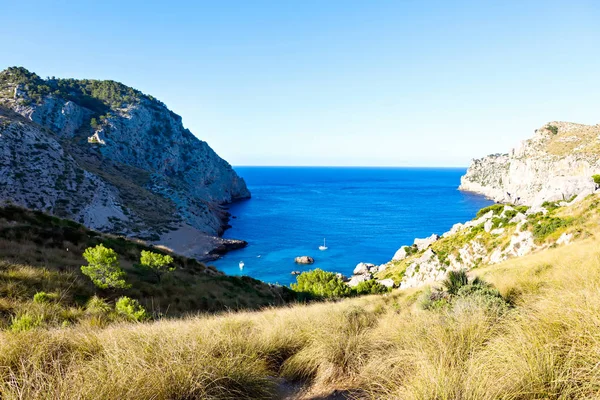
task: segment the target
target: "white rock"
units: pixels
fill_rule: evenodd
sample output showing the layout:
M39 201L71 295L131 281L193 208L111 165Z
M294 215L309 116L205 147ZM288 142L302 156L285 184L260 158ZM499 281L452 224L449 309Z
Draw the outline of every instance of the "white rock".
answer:
M500 235L504 233L505 232L505 228L497 228L492 230L489 232L493 235Z
M485 232L490 232L492 228L493 224L492 220L489 220L485 222L484 227Z
M408 246L402 246L397 250L392 259L394 261L400 261L406 258L408 254L406 248L407 250Z
M523 213L519 212L508 222L513 223L518 223L527 219L527 216Z
M568 233L564 232L559 238L556 243L560 245L562 244L566 244L565 245L570 243L574 235L572 233Z
M394 280L390 278L387 279L379 280L376 281L380 284L384 286L389 288L393 288L395 285Z
M432 234L432 235L426 238L422 239L416 238L414 241L414 245L416 245L419 251L425 250L426 249L433 243L440 239L440 236L436 234Z
M372 277L368 274L364 274L362 275L353 275L347 283L350 287L354 287L358 285L359 283L367 281L372 279Z
M362 263L358 263L353 271L353 275L358 275L369 274L371 269L375 267L377 267L373 264L368 263L360 262Z

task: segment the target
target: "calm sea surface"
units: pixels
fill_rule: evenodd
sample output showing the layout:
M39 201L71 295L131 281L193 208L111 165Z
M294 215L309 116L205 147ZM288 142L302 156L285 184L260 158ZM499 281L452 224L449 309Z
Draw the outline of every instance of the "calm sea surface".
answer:
M244 178L252 194L252 199L230 205L232 228L226 231L224 237L248 240L247 248L231 252L211 264L229 274L245 274L270 283L288 284L296 280L290 273L294 270L305 270L316 268L350 274L358 262L367 262L378 264L389 261L401 245L412 244L414 238L447 231L454 223L467 221L475 216L477 210L492 203L483 197L458 191L459 180L465 169L410 168L336 168L314 167L235 167L238 174ZM304 255L312 256L316 261L311 267L294 264L294 257ZM323 252L318 249L325 237L329 250ZM246 264L242 272L238 267L241 260Z

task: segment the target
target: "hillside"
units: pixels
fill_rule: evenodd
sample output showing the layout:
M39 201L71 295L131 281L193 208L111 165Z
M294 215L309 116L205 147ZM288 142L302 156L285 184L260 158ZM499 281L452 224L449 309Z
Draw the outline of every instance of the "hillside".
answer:
M45 80L23 68L12 67L0 73L0 204L9 202L80 222L91 229L138 238L165 245L188 257L205 258L214 257L214 253L244 246L244 242L217 238L227 226L228 214L222 205L251 196L243 179L205 143L198 139L182 125L181 118L156 99L117 82L50 78Z
M107 324L113 317L108 313L90 313L90 301L95 295L109 305L123 295L137 300L154 317L175 317L190 313L259 308L268 306L284 304L295 299L293 292L286 288L267 284L251 278L227 276L212 267L207 267L194 259L172 254L162 247L149 247L144 243L90 230L75 222L12 206L0 208L0 330L8 328L26 314L40 326L50 327L75 324ZM85 249L99 244L115 250L126 275L126 281L132 287L125 289L97 289L79 268L87 263L82 256ZM155 274L136 266L143 250L172 255L174 260L172 264L174 270L158 280ZM33 297L40 292L46 293L54 300L46 304L37 304Z
M0 388L0 396L5 399L25 398L98 399L342 399L346 398L425 399L572 399L597 398L600 391L600 371L597 367L600 338L600 247L596 238L588 238L566 247L549 248L534 254L475 270L478 280L471 279L458 290L458 295L419 289L396 290L392 294L255 312L191 318L147 324L118 325L102 329L77 328L0 334ZM432 293L436 293L436 303L431 303Z
M507 154L496 154L474 160L461 181L460 189L480 193L499 202L537 206L546 201L562 201L582 193L588 194L596 190L597 184L593 181L592 176L600 173L600 125L591 126L566 122L553 121L536 130L532 138L524 141Z
M402 289L425 286L445 279L449 271L471 270L500 263L508 259L520 257L546 249L567 245L575 241L597 236L600 210L600 193L588 194L583 193L566 201L546 202L537 207L519 206L512 204L495 204L480 210L473 220L462 223L457 223L447 232L433 235L423 239L416 238L413 244L402 246L390 261L379 266L362 263L358 265L348 283L353 285L371 282L378 282L386 286L396 286Z

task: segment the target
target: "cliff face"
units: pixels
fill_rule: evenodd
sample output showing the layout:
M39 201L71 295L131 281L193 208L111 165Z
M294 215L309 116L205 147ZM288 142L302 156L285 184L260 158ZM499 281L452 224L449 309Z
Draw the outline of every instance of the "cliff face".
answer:
M600 125L590 126L564 122L551 122L536 131L534 137L523 142L507 154L497 154L474 160L466 173L462 178L459 189L479 193L499 202L539 206L546 201L558 201L567 200L577 195L594 193L596 186L591 176L600 173Z
M231 243L215 237L223 232L228 216L222 205L238 199L249 198L250 194L242 178L204 142L198 139L182 125L181 118L156 99L114 81L50 79L44 80L21 68L10 68L0 73L0 202L10 202L75 220L97 230L138 237L166 245L188 256L202 257L213 248L243 243Z

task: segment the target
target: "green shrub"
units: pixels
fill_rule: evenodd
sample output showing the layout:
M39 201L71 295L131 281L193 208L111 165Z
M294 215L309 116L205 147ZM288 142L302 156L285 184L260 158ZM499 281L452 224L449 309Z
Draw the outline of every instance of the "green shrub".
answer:
M354 289L354 293L357 295L376 294L381 294L390 292L391 288L382 285L373 279L373 280L364 281L359 283Z
M561 207L560 206L557 201L555 202L546 201L542 203L542 207L546 208L549 212L553 211Z
M569 226L572 222L572 218L565 219L558 217L545 216L538 219L533 219L531 222L533 226L532 232L534 237L538 240L542 240L559 229L565 227Z
M36 303L42 304L43 303L48 303L54 301L58 298L58 295L54 293L39 292L34 295L33 300Z
M504 312L509 307L509 303L503 298L499 291L486 282L477 277L469 281L466 271L462 270L460 271L450 271L447 278L442 283L442 288L428 289L424 292L419 301L419 306L425 310L433 310L446 309L451 306L455 311L462 307L468 307L474 305L498 313Z
M145 309L141 306L137 300L124 296L117 300L115 307L115 311L120 315L131 321L142 321L148 319L149 317Z
M169 255L165 255L149 251L142 250L141 254L140 263L139 267L146 269L154 273L160 283L161 278L164 273L174 271L175 267L172 265L173 261L173 257Z
M487 207L480 209L477 213L475 218L479 218L486 214L490 211L493 211L494 215L498 215L498 214L502 213L503 210L505 206L504 204L494 204Z
M88 301L86 305L86 312L90 314L108 314L111 310L111 306L103 299L97 296L92 296Z
M88 266L82 266L81 270L83 274L89 277L96 286L103 289L112 288L127 288L129 285L124 281L125 272L120 268L117 255L115 251L100 244L94 247L88 247L82 255L88 262Z
M600 174L596 174L592 176L593 181L598 185L600 185Z
M345 283L340 278L336 273L328 272L318 269L304 272L296 277L297 283L291 284L291 289L298 293L300 298L303 299L307 297L322 298L337 298L350 296L352 292L351 288Z
M556 135L558 132L558 127L553 125L549 125L545 127L547 128L546 129L550 131L552 134Z
M458 271L449 271L446 278L442 283L442 285L446 292L451 295L456 295L461 287L466 285L469 283L467 274L465 270L460 270Z
M10 328L13 332L27 331L38 327L42 325L42 317L38 315L34 315L27 313L21 315L13 318Z
M437 310L444 308L449 305L450 296L445 292L443 290L427 288L418 299L418 303L420 308L424 310L432 311Z

